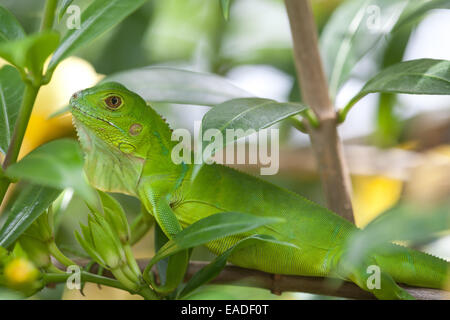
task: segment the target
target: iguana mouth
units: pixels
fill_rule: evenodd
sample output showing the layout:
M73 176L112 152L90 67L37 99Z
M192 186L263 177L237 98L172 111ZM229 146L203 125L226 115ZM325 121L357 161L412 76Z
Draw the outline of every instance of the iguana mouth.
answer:
M124 131L119 127L113 123L105 119L99 117L95 115L91 114L83 109L79 106L73 102L71 104L72 108L84 115L92 118L103 122L119 130L124 133ZM76 118L76 115L75 116Z

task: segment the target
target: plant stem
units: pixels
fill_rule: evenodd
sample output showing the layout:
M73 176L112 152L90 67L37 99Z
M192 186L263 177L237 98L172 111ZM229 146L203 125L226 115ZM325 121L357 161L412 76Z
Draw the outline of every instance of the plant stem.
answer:
M55 242L51 242L48 246L49 251L53 257L57 260L62 264L67 267L72 265L76 265L77 264L63 254L56 245Z
M297 117L293 116L289 118L289 121L291 124L293 126L298 130L303 133L308 133L307 129L303 122L302 123L302 119L298 119Z
M210 284L222 284L261 288L279 292L303 292L328 296L334 296L355 299L373 299L375 298L371 293L364 291L352 282L343 281L338 288L331 285L333 280L340 281L339 279L304 276L282 275L275 279L273 274L231 265L227 265L218 276L211 280ZM418 299L435 300L441 300L448 299L448 292L442 290L416 287L409 287L405 285L399 285ZM185 281L190 280L200 270L206 266L211 262L205 261L191 261L185 276ZM150 259L137 259L138 264L142 271L148 264ZM87 260L76 260L80 266L86 265ZM156 278L161 276L155 267ZM111 273L107 270L106 277L112 277Z
M153 275L150 273L154 264L155 263L150 263L153 261L151 260L150 260L144 269L142 273L143 277L143 278L147 284L151 285L154 281L153 280Z
M117 280L101 276L90 273L89 272L81 271L81 280L88 282L95 283L128 291L130 291ZM73 274L67 273L62 274L58 273L43 273L43 279L45 284L54 283L58 283L65 282Z
M119 289L130 292L132 294L137 294L141 295L145 299L150 300L154 300L158 299L157 295L148 287L142 287L136 292L129 289L117 280L83 271L81 271L81 281L94 283L111 287ZM70 273L43 273L43 279L44 285L52 283L61 283L66 282L68 278L73 274Z
M24 95L15 126L13 136L3 163L3 169L6 169L10 165L17 161L18 156L29 120L37 94L42 84L42 77L40 74L33 77L36 81L32 83L26 80ZM59 0L47 0L44 11L44 16L42 21L40 30L42 31L51 30L54 22L56 8ZM5 195L11 182L7 177L0 177L0 206L3 201ZM51 75L46 78L47 84L51 77ZM27 76L23 74L24 80Z
M132 282L135 283L139 282L140 272L137 274L135 274L128 264L125 264L120 267L121 272Z
M66 272L56 267L55 265L51 264L46 268L46 271L49 273L63 274L66 274Z
M323 68L318 45L316 25L309 0L285 0L286 7L290 23L293 42L295 63L303 99L316 115L319 126L314 128L314 124L308 124L312 147L315 153L328 207L348 220L354 222L351 200L351 185L348 170L343 155L342 143L337 132L337 115L329 96L328 87Z
M140 276L141 276L141 272L134 256L132 252L131 248L129 244L125 244L123 247L124 249L127 262L128 265L135 275Z
M147 300L159 300L159 298L155 293L153 290L146 286L144 286L138 291L138 295L139 294Z
M137 288L139 284L138 284L133 281L135 281L134 279L132 280L125 274L121 268L113 268L115 269L111 269L111 272L118 281L122 283L125 287L127 287L129 291L135 291Z
M312 110L308 108L302 114L309 122L310 125L314 128L318 128L320 124L318 119L317 118L315 114Z
M349 112L356 103L366 95L367 94L363 94L359 93L359 94L352 98L347 104L344 108L338 111L338 123L343 123L345 120Z
M22 143L33 107L39 88L29 83L27 83L25 87L24 95L17 120L15 126L13 136L8 149L3 165L3 169L5 169L10 165L16 162L17 160Z
M40 29L42 31L51 30L53 26L55 15L56 8L57 6L58 0L47 0L45 5L44 14Z
M21 106L19 110L19 114L16 122L13 134L5 159L3 163L3 169L5 169L10 165L16 162L17 160L22 143L29 120L39 88L28 82L25 87L24 95ZM3 177L0 184L0 202L2 201L10 183L9 178Z

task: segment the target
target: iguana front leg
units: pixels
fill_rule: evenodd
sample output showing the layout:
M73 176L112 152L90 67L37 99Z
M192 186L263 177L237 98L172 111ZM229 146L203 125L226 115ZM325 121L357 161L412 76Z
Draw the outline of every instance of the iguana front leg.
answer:
M158 187L166 184L160 182L163 181L148 181L143 183L139 190L139 195L143 204L148 211L152 213L154 218L168 239L172 239L182 228L175 214L170 206L170 194ZM162 294L168 294L172 292L177 288L178 284L182 282L189 262L189 250L184 250L169 257L166 273L166 282L163 284L156 284L154 280L149 273L151 265L149 265L144 272L144 279L158 292Z

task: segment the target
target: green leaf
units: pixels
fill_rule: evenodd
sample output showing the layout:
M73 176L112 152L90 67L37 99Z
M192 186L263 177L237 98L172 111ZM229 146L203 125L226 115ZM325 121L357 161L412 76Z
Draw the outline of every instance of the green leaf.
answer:
M252 96L251 94L233 85L225 78L212 74L195 72L173 68L161 67L145 67L125 71L114 74L103 79L102 82L116 81L124 85L130 90L135 92L148 102L155 102L198 105L212 106L232 99ZM51 119L71 110L69 105L49 115Z
M450 0L432 0L428 1L412 1L410 6L409 6L408 10L405 10L405 14L401 16L397 23L392 31L397 31L403 27L410 24L415 22L421 18L425 14L430 10L435 9L450 9Z
M18 71L12 66L7 65L0 69L0 152L6 154L8 147L9 146L21 103L24 91L24 84Z
M231 0L220 0L220 3L223 15L226 21L227 20L229 19L229 15Z
M59 6L58 11L58 18L60 21L66 12L68 7L71 5L74 0L62 0Z
M321 49L325 70L328 76L331 96L334 98L342 84L348 79L353 68L366 54L383 51L386 49L385 42L393 34L401 30L405 31L405 27L411 29L416 22L432 9L443 8L450 8L450 0L413 1L401 0L354 0L343 2L333 14L322 33L320 41Z
M415 94L442 95L450 95L450 60L419 59L401 62L391 66L383 70L365 84L359 93L351 100L349 104L353 104L367 94L377 92Z
M378 103L376 121L376 128L373 134L373 139L376 146L384 148L397 145L399 141L402 124L396 109L397 105L397 94L383 93L378 96ZM406 50L413 29L408 27L409 28L403 28L394 34L389 40L385 50L384 51L379 66L377 64L377 69L384 69L403 60L405 50Z
M40 76L45 61L56 48L59 40L59 35L55 32L45 32L32 35L17 40L0 43L0 56L21 70L25 70L27 69L36 76Z
M171 68L161 67L144 67L146 68L135 69L122 72L106 77L102 82L113 81L117 81L138 94L147 101L154 102L163 102L185 104L203 105L212 106L234 98L247 97L252 95L231 84L227 79L213 74L201 73Z
M154 234L154 240L155 252L159 251L159 250L162 246L168 242L168 238L166 236L163 232L160 226L156 223L155 225ZM160 281L162 284L166 283L167 276L167 271L169 262L169 258L167 258L160 260L156 265Z
M13 14L3 7L0 6L0 42L19 39L25 37L25 33L22 27Z
M71 188L85 199L90 205L95 206L97 202L95 193L91 187L87 184L83 170L83 158L81 150L77 142L69 139L60 139L45 144L34 150L26 156L20 161L8 167L5 172L7 176L13 179L21 179L29 181L36 184L60 189Z
M171 293L175 291L183 281L188 266L190 255L189 250L184 250L168 257L166 268L164 271L165 273L165 281L160 284L156 284L153 277L150 279L150 284L154 290L161 294L166 295ZM157 264L160 262L162 261L158 261ZM165 259L161 260L164 261Z
M52 70L65 58L71 54L77 49L91 41L98 36L116 25L141 6L147 1L145 0L129 0L125 1L121 0L94 0L85 11L81 14L81 24L79 29L72 29L67 32L53 56L49 65L49 69Z
M402 203L386 211L370 223L361 231L352 236L349 242L347 250L350 254L349 257L353 262L358 263L371 252L382 246L384 250L390 249L395 250L396 246L386 247L386 244L393 241L408 241L412 244L432 239L439 232L450 230L450 205L449 201L430 207L409 203Z
M342 84L348 79L353 68L359 60L374 48L392 29L409 2L405 0L353 0L343 2L333 14L323 31L320 40L321 51L323 59L324 67L328 77L331 97L335 97Z
M157 284L154 279L153 275L150 271L153 265L165 257L155 260L151 260L147 265L143 273L143 277L150 285L156 291L163 294L167 294L173 292L179 285L182 281L189 262L189 250L181 250L172 255L171 256L168 261L166 272L166 280L164 284ZM164 197L158 200L157 206L159 209L159 213L163 212L165 218L161 218L161 214L155 217L160 227L169 230L170 234L166 234L170 238L172 238L174 233L178 234L182 229L180 224L172 209L170 208L169 203ZM160 240L164 241L164 238L161 238ZM156 246L160 245L156 242Z
M229 212L222 212L204 218L194 223L175 235L173 238L166 242L151 260L144 271L144 278L147 278L147 272L157 263L165 258L170 257L166 272L167 276L166 283L162 286L157 286L151 278L147 279L152 283L152 287L157 291L163 293L169 293L173 291L182 280L185 272L185 267L188 263L189 255L187 249L204 244L213 240L227 236L248 231L270 223L285 222L280 218L276 218L260 217L248 214Z
M186 285L180 293L178 297L182 298L188 295L196 289L214 279L222 270L226 265L227 260L232 253L240 249L253 245L262 244L267 242L281 245L289 246L297 248L294 244L279 241L272 237L267 235L253 235L248 237L241 240L222 254L217 257L211 262L203 268L193 275Z
M18 196L13 203L10 209L5 212L7 218L3 226L0 231L0 246L7 247L13 244L22 233L47 209L62 191L51 188L35 185L27 184L20 192Z
M248 231L267 224L284 222L284 219L273 217L260 217L248 214L233 212L221 212L199 220L178 233L161 248L152 259L150 263L153 264L160 260L183 250L202 245L213 240L227 236Z
M222 135L222 137L226 137L226 129L243 129L242 135L235 135L232 141L227 141L222 138L224 147L227 143L231 143L238 139L250 135L252 130L257 131L268 127L282 120L305 111L307 108L303 105L299 103L281 103L273 100L261 98L241 98L227 101L214 107L205 114L202 121L202 130L203 134L210 129L218 130ZM204 149L207 146L203 145Z

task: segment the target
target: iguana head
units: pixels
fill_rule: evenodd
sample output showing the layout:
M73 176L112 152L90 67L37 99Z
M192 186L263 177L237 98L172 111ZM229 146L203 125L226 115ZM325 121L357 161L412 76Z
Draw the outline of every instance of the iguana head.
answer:
M112 82L108 82L75 93L70 100L75 125L79 131L80 139L82 144L87 144L89 139L98 138L110 146L124 153L139 157L145 158L147 150L147 146L145 137L148 133L149 129L144 120L149 118L148 110L149 108L141 97L127 89L119 83ZM83 131L84 138L81 136L80 131ZM93 133L95 137L91 137Z
M97 188L104 191L126 193L132 195L136 193L136 188L144 166L150 157L157 164L163 165L170 161L170 152L163 152L171 149L171 132L169 127L161 117L139 96L118 83L109 82L75 93L70 100L71 110L80 142L85 153L85 171L91 184Z

